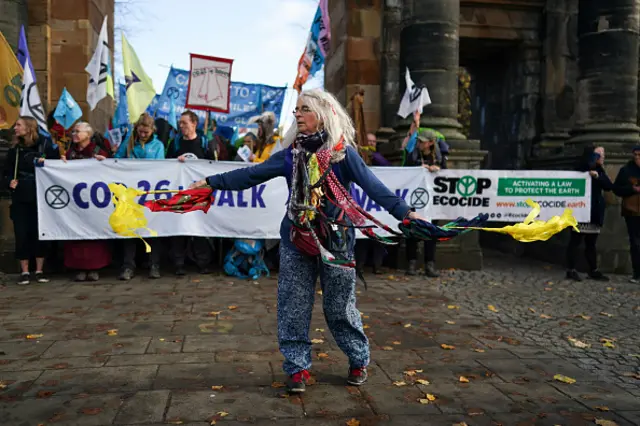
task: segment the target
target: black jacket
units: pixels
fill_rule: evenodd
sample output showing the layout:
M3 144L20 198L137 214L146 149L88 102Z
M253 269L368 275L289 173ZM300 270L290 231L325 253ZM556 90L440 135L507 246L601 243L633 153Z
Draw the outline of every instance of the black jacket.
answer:
M606 202L602 191L612 191L614 186L603 167L599 165L593 165L591 166L585 165L577 170L586 172L592 170L598 172L598 178L592 177L591 190L591 218L590 223L595 224L599 226L603 226L605 216Z
M640 185L640 167L637 166L633 160L631 160L624 166L620 170L616 178L613 191L617 196L622 197L622 208L621 212L623 216L640 216L640 193L636 192L633 187Z

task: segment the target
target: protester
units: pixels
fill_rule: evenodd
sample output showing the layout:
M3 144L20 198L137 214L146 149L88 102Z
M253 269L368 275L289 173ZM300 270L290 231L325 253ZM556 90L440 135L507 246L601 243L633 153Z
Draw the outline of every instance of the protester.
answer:
M598 270L596 245L597 239L604 222L606 203L602 191L611 191L614 187L603 167L605 156L605 151L603 147L586 147L575 170L589 173L592 179L591 188L591 215L590 222L579 224L579 233L571 230L570 242L567 248L567 269L566 277L575 281L583 281L576 268L578 252L583 239L585 243L585 254L589 269L588 275L591 279L603 281L610 280Z
M373 268L373 274L381 274L380 270L385 254L385 249L382 243L365 238L357 241L355 250L356 260L356 266L358 270L358 275L363 276L364 272L364 268L370 253L372 254ZM371 166L386 167L392 165L383 155L376 151L377 145L377 137L373 134L368 132L367 137L369 152L368 158Z
M291 189L287 212L281 225L280 268L278 283L278 334L280 349L285 358L283 369L290 376L288 385L291 392L303 392L311 363L311 343L309 339L309 330L314 301L316 279L319 275L322 290L325 319L339 347L349 358L349 372L347 382L352 385L362 385L366 380L370 356L367 337L364 332L360 315L355 304L355 288L356 274L353 268L328 265L332 261L329 255L335 256L334 261L353 259L355 240L354 220L362 224L365 216L356 207L347 190L352 182L360 185L370 197L399 220L419 217L405 202L385 187L365 165L354 146L354 128L345 110L331 94L320 89L301 92L294 112L297 128L292 126L283 143L285 148L261 164L211 176L193 184L192 188L209 185L216 190L244 190L280 176L285 176ZM302 196L312 190L306 180L309 173L320 173L322 196L315 201ZM310 224L300 219L307 216L315 208L321 211ZM327 237L320 237L307 226L326 229ZM315 242L315 237L322 238L323 250ZM327 193L336 198L334 203L328 202ZM335 221L344 215L343 221ZM324 175L325 168L331 172ZM318 254L322 254L322 264Z
M250 132L249 132L243 136L241 144L248 147L251 151L252 155L255 154L255 149L257 142L257 138L254 133ZM238 154L236 154L234 161L244 161L244 159Z
M149 114L143 113L134 126L134 129L127 143L122 143L115 157L118 158L141 159L157 160L165 158L164 147L163 143L157 138L154 120ZM140 245L138 239L126 239L123 244L124 248L124 259L121 273L118 279L126 281L132 279L135 273L136 265L135 261L137 248ZM159 239L155 238L148 238L148 242L151 246L149 278L154 279L160 278L161 244Z
M215 119L211 119L211 138L209 141L209 152L213 155L213 159L217 161L228 161L232 158L229 152L230 148L227 140L219 134L217 134L217 123Z
M403 142L402 147L406 152L403 166L410 167L423 167L433 174L447 167L446 156L442 151L442 145L438 140L438 134L431 129L420 130L419 125L420 115L416 112L408 135ZM436 241L432 240L425 240L424 247L425 276L433 278L439 277L435 264ZM414 239L408 239L406 245L407 256L409 264L407 275L413 276L417 274L417 262L418 240Z
M60 157L57 146L51 141L39 134L37 121L30 117L19 117L14 126L14 135L11 147L8 151L4 172L4 186L10 188L11 194L10 218L13 220L15 241L15 255L20 264L21 273L18 280L18 285L27 285L31 282L30 265L30 260L35 258L36 266L34 277L37 283L46 283L50 281L43 272L44 261L47 251L47 246L45 242L39 240L35 166L43 164L45 158L55 159Z
M66 267L77 272L75 277L76 281L99 281L99 270L111 264L111 252L108 242L103 240L79 240L64 242L64 263ZM65 154L64 161L73 160L95 159L101 161L110 156L111 150L110 146L101 148L92 139L94 132L91 126L85 122L80 122L75 125L72 135L72 144ZM89 172L91 166L87 165L87 169Z
M274 113L269 111L257 116L253 117L249 120L249 124L258 123L258 128L257 143L255 149L255 154L251 159L252 162L257 163L261 163L267 160L270 156L273 149L276 145L275 130L275 123L276 119Z
M636 283L640 283L640 145L633 147L633 157L626 165L621 168L614 182L614 193L622 198L622 203L621 214L625 219L627 227L630 246L630 252L633 271L633 275L629 282Z
M210 150L211 146L203 132L197 130L198 118L194 112L188 110L182 113L178 124L180 129L180 133L169 145L167 154L167 158L176 158L181 162L186 162L190 154L200 159L215 159L213 154ZM171 238L171 249L174 260L175 270L175 275L182 276L186 274L185 266L185 262L190 243L195 262L201 274L210 274L209 266L211 262L213 254L212 246L207 238L203 237L197 237L177 236Z

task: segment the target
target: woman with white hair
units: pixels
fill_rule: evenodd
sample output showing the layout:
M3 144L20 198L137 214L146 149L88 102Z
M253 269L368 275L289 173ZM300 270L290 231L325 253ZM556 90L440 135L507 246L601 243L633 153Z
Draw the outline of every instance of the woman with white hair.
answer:
M320 89L301 92L294 113L296 121L285 137L282 150L274 154L265 162L258 165L208 177L193 184L192 187L210 186L215 189L244 190L280 176L285 176L291 191L286 214L281 224L280 269L277 300L278 336L280 349L285 358L283 369L289 376L288 388L292 392L304 392L311 365L311 343L308 336L314 300L316 281L319 275L323 296L323 309L327 324L339 347L349 358L348 384L357 386L365 383L370 359L369 346L355 302L356 276L354 266L355 227L371 237L376 238L368 222L373 219L348 195L351 182L358 184L377 203L399 220L407 218L420 218L405 202L384 186L366 166L355 147L353 125L345 110L332 95ZM374 220L377 226L384 226Z

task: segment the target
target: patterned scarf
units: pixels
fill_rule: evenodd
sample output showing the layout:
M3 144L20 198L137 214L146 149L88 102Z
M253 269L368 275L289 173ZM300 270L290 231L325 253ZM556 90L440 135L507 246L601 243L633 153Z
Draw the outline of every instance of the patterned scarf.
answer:
M378 227L396 236L403 235L381 223L358 205L340 182L334 172L331 163L332 151L328 149L320 149L325 145L328 135L323 131L312 135L299 135L292 150L293 158L293 165L291 183L291 195L288 211L288 216L295 226L302 228L310 232L324 263L334 266L351 268L355 266L354 261L339 259L325 248L316 233L318 221L323 221L328 224L356 228L367 237L386 244L395 244L395 242L374 232L373 228ZM322 210L322 204L331 203L343 212L351 221L352 225L342 221L329 219ZM344 149L344 145L340 142L333 150Z

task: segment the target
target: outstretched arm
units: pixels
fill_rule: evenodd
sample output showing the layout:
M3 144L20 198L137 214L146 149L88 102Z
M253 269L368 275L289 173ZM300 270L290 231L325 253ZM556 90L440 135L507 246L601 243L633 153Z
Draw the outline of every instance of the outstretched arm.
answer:
M199 187L208 185L215 190L231 190L238 191L247 189L260 184L277 177L284 175L284 169L285 151L280 151L272 156L265 162L257 165L241 168L225 173L210 176L192 185L191 187Z

